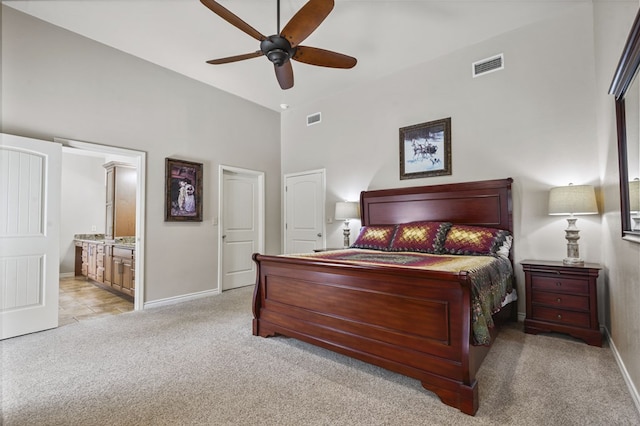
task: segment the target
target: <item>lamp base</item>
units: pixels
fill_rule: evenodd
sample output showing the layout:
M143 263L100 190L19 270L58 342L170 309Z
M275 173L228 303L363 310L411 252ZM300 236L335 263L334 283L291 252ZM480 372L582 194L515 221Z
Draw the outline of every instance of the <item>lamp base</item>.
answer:
M577 219L572 217L567 219L568 223L567 229L565 230L567 243L567 257L563 260L563 264L568 265L580 266L584 265L584 261L579 257L579 246L577 242L579 239L579 231L575 224Z
M344 240L343 242L344 248L348 248L350 245L350 233L349 222L347 219L345 222L345 226L343 230L343 234Z

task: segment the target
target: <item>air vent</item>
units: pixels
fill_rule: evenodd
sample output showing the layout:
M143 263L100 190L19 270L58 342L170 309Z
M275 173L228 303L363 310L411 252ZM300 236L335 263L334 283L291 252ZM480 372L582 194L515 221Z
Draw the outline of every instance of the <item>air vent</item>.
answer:
M472 64L472 74L474 78L485 74L504 69L504 54L500 54L495 56L478 61Z
M316 124L321 122L321 113L319 112L307 116L307 126L312 126L310 125Z

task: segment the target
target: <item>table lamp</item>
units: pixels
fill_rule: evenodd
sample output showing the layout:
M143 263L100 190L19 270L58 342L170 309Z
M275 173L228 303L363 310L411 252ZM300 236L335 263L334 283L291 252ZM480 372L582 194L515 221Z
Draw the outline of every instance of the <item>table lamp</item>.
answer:
M339 220L344 220L344 228L343 232L344 238L344 247L346 248L350 246L349 238L350 234L349 221L353 219L359 219L360 216L359 211L359 202L346 202L337 202L335 208L335 218Z
M563 261L564 264L571 265L583 265L584 261L579 257L579 247L577 242L579 238L579 230L576 226L577 219L573 215L598 214L598 210L595 195L594 187L590 185L577 185L569 184L568 186L556 187L550 189L549 196L549 215L569 215L568 222L568 226L566 230L567 248L567 257Z

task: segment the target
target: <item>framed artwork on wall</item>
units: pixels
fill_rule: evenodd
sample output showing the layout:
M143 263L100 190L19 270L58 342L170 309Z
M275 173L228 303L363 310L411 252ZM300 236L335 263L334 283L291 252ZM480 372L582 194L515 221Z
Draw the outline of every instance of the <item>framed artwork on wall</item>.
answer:
M202 221L202 193L203 165L199 163L169 158L165 159L165 221Z
M400 180L436 176L451 175L451 117L405 127L399 129L400 175Z

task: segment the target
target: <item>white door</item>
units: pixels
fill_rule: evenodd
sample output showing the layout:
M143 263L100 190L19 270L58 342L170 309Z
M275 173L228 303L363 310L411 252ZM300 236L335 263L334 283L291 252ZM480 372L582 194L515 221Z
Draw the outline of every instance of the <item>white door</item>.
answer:
M263 195L263 173L221 166L222 173L221 202L221 239L222 291L254 284L256 280L256 269L252 257L253 253L263 251L264 206Z
M325 170L320 170L285 175L285 239L285 253L306 253L311 252L315 249L323 248L325 244L324 230L325 202Z
M0 339L58 327L59 239L61 162L61 144L41 141L4 134L0 134L0 262Z

